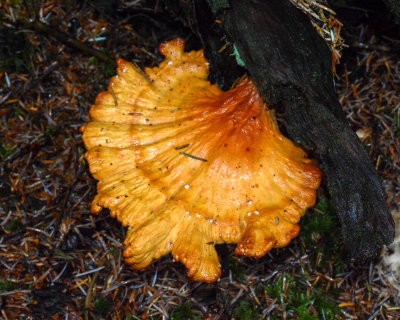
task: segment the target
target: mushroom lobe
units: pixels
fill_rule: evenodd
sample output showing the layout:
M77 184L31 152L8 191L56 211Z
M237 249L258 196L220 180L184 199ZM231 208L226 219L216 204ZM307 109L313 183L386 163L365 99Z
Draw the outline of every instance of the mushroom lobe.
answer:
M128 229L125 241L124 258L136 269L145 268L155 259L171 252L174 259L183 263L188 270L188 277L195 281L214 282L220 277L220 266L214 243L237 243L235 254L260 258L273 248L285 246L299 233L298 223L306 208L314 205L321 174L315 163L306 157L306 153L280 134L268 109L249 78L244 76L233 89L225 92L207 81L208 65L201 51L184 52L184 40L176 39L160 45L159 49L166 59L157 67L142 71L126 61L118 59L117 75L111 79L107 92L100 93L90 111L91 121L83 127L83 141L88 151L85 155L92 175L98 180L97 193L92 203L91 212L95 214L106 208Z

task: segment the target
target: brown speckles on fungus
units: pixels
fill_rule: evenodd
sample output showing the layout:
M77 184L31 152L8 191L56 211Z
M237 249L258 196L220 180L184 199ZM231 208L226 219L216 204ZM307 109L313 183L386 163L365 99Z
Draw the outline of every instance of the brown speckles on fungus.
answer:
M312 161L306 158L306 153L280 134L269 111L249 78L243 77L234 89L225 92L207 81L208 67L202 51L184 53L184 40L176 39L160 45L160 52L166 57L159 67L145 70L145 74L126 61L118 60L118 75L110 81L109 91L100 93L90 111L93 120L83 127L83 140L88 151L86 155L92 175L98 180L97 194L92 203L91 212L98 213L103 208L109 208L111 216L117 218L124 226L129 227L125 241L124 258L136 269L145 268L155 259L171 252L174 259L183 263L188 268L188 276L195 281L213 282L220 277L219 260L213 244L222 243L237 243L236 254L260 258L273 248L285 246L299 231L298 222L306 208L314 204L316 191L320 182L320 171Z

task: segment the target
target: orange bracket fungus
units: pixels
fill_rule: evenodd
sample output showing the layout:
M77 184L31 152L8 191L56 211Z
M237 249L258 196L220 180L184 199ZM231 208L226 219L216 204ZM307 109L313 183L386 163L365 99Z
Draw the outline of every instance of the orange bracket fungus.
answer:
M214 245L220 243L237 243L235 254L261 258L271 249L287 245L299 232L298 223L306 208L314 205L321 174L315 163L306 157L305 152L280 134L273 118L249 77L243 77L233 89L225 92L208 81L208 64L201 51L184 52L184 40L176 39L160 45L159 51L166 58L158 67L141 70L119 58L117 75L111 79L107 92L100 93L90 111L91 121L82 128L84 144L88 150L86 156L92 176L98 180L97 193L92 203L91 212L97 214L104 208L109 208L111 216L116 218L128 229L125 241L124 258L136 269L143 269L156 259L171 252L174 259L183 263L188 270L188 277L195 281L214 282L220 277L220 265Z

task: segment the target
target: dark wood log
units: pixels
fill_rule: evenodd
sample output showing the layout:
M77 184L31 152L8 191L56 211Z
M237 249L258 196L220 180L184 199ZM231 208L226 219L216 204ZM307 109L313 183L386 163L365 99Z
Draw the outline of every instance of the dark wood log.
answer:
M350 257L359 260L365 260L376 256L382 245L392 243L394 235L394 222L387 207L379 177L359 140L350 127L336 95L331 68L331 54L327 46L317 33L306 16L286 0L233 0L229 1L194 0L193 6L199 32L205 48L205 54L211 63L211 78L226 88L244 71L231 65L243 64L254 81L259 91L269 106L284 113L284 132L294 141L306 148L319 162L333 203L339 216L345 246ZM220 49L226 46L228 54L221 55Z

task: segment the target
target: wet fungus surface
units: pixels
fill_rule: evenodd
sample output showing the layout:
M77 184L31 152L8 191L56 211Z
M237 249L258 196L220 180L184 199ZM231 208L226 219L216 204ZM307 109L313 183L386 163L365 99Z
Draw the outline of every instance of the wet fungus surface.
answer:
M104 208L109 208L111 216L116 218L128 229L125 243L124 258L136 269L143 269L156 259L171 252L174 259L183 263L188 270L188 277L195 281L214 282L220 277L220 266L214 243L237 243L235 254L260 258L273 248L286 246L299 232L298 222L306 209L314 204L321 174L315 163L306 157L306 153L280 134L268 109L249 78L243 77L233 89L225 92L208 82L208 64L201 51L184 52L184 40L176 39L160 45L159 52L166 57L160 66L142 71L126 61L119 59L117 73L111 80L107 92L100 93L90 111L92 121L83 127L83 140L87 150L86 156L92 176L98 180L97 194L92 203L91 212L97 214Z

